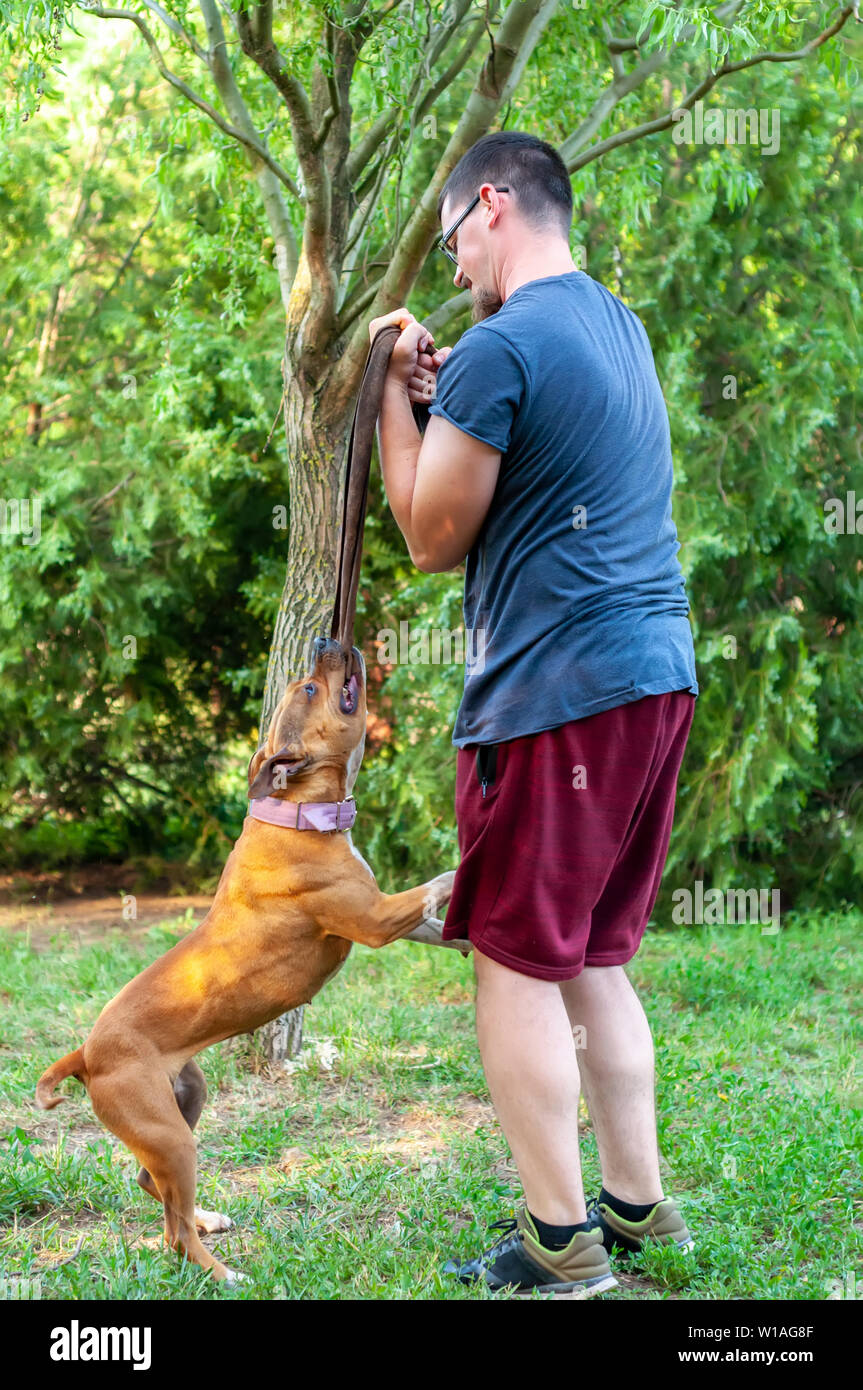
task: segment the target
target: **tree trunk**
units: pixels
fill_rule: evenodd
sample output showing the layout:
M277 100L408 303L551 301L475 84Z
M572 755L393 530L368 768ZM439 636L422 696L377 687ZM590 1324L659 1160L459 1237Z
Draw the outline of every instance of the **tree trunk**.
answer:
M233 1040L233 1049L236 1055L247 1064L250 1070L257 1073L270 1063L278 1063L298 1055L302 1042L304 1009L301 1007L286 1013L254 1033L241 1036Z
M286 580L276 616L261 714L259 744L265 741L273 714L289 682L307 674L310 639L318 635L329 636L335 598L337 553L341 517L339 509L342 466L350 422L339 421L333 426L322 418L323 412L317 402L306 397L295 376L288 378L285 395L285 429L288 470L289 533Z
M317 635L329 636L335 602L339 535L341 521L343 464L353 418L326 419L325 381L309 382L303 370L290 371L290 342L286 350L284 415L288 468L289 535L286 579L275 622L259 730L259 747L265 742L271 719L288 683L308 673L310 643ZM258 1031L253 1051L276 1063L297 1055L302 1041L303 1007L281 1016Z

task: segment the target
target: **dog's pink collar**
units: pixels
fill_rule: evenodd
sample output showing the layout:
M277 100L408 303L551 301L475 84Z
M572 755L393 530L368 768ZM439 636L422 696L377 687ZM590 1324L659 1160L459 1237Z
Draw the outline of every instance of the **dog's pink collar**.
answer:
M355 799L351 797L339 802L299 803L269 796L250 800L248 813L254 818L270 824L303 830L336 831L347 831L354 823L357 815Z

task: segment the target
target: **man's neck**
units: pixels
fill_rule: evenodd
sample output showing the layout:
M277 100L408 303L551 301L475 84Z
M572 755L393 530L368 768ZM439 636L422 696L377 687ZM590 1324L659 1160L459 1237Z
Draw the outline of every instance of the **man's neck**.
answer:
M505 270L502 279L502 292L504 303L514 291L522 285L534 280L570 273L579 270L568 251L564 253L556 252L540 256L533 256L528 260L523 260Z

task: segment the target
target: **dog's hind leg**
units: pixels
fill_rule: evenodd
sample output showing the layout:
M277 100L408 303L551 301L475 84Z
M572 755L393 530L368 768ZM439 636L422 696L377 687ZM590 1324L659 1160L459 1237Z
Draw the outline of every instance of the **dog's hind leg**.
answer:
M196 1143L189 1124L180 1111L176 1096L165 1073L138 1065L131 1065L104 1076L91 1076L89 1092L96 1116L131 1150L144 1169L164 1207L166 1243L212 1273L217 1279L232 1278L232 1272L205 1248L197 1234L195 1210Z
M173 1085L174 1095L182 1115L191 1130L195 1128L207 1097L207 1086L203 1072L194 1060L189 1060L179 1073ZM212 1212L196 1207L195 1212L196 1226L199 1232L210 1234L229 1229L234 1225L228 1216L217 1212ZM137 1180L141 1188L160 1202L162 1197L148 1170L143 1166L139 1172Z

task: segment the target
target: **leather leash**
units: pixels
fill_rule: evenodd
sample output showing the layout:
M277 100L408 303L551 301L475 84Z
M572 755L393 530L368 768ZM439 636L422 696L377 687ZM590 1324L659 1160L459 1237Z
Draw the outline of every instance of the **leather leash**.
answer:
M338 551L338 578L330 636L339 641L348 654L345 679L349 679L353 666L354 624L359 580L371 461L375 432L382 401L384 386L394 345L402 330L395 324L379 329L370 347L360 386L348 447L342 518ZM413 413L419 429L423 431L428 419L428 406L413 404Z

